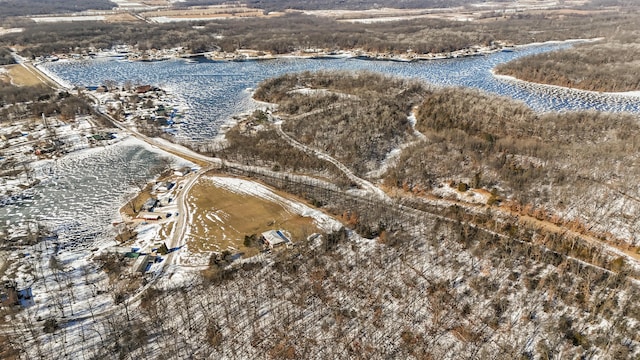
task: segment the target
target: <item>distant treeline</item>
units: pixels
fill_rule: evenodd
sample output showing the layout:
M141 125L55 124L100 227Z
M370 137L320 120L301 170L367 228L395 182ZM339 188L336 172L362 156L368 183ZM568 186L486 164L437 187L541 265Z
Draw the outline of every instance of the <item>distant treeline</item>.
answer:
M631 12L618 14L595 14L588 17L568 14L561 18L516 14L512 17L480 22L463 22L426 19L368 24L355 24L299 14L289 14L279 18L213 21L200 23L201 27L194 27L195 23L151 24L141 23L125 24L96 22L40 24L27 27L24 32L4 35L0 40L0 45L9 46L17 44L25 47L21 55L36 56L52 53L69 53L91 48L110 48L114 45L123 44L137 46L141 49L158 49L182 46L196 52L218 49L229 52L243 48L247 48L276 53L286 53L296 50L312 48L336 50L357 48L380 53L405 53L409 48L417 53L442 53L467 48L474 45L489 45L496 40L522 44L541 41L617 36L633 37L640 27L640 16Z
M586 44L565 50L541 54L523 58L498 66L497 71L500 74L510 75L525 80L540 83L549 84L594 91L603 91L618 92L640 90L640 43L615 43L608 43Z
M62 1L56 0L2 0L0 3L2 10L0 13L0 18L19 16L64 13L68 13L79 12L87 10L110 10L118 5L108 0L66 0Z
M344 9L357 10L377 8L439 8L459 6L476 2L475 0L369 0L347 1L325 0L247 0L241 2L249 6L263 9L266 11L280 11L288 9L313 10L324 9ZM188 6L215 5L226 3L229 1L219 0L188 0L180 5ZM502 2L508 0L498 0Z
M478 3L484 1L472 0L366 0L350 1L328 0L245 0L239 2L251 7L263 9L266 11L281 11L289 9L310 10L338 9L341 10L361 10L381 8L412 9L446 8L455 7ZM592 0L583 5L584 8L588 8L612 6L637 6L636 0ZM174 5L175 6L193 6L216 5L230 3L225 0L188 0ZM492 2L510 3L513 0L496 0Z

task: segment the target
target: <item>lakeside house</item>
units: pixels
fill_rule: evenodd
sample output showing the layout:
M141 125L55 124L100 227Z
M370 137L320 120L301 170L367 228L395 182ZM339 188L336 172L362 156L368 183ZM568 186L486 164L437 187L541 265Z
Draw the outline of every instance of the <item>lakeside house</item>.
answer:
M150 85L142 85L137 87L136 86L135 92L138 94L143 94L148 92L152 90L154 88Z
M153 212L156 206L157 207L159 203L159 200L156 198L151 197L144 203L141 209L143 211Z

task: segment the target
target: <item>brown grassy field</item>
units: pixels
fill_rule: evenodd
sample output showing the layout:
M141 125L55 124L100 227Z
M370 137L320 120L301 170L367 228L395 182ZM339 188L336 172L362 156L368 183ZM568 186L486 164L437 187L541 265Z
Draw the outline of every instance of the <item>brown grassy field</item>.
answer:
M10 65L5 68L8 70L8 76L12 84L19 86L34 86L43 84L49 86L53 85L50 80L43 76L35 69L30 65L24 64L26 65Z
M213 5L205 8L195 8L174 10L172 9L140 13L141 16L149 18L158 17L166 17L179 19L182 18L200 18L204 19L221 18L230 18L261 17L265 16L263 10L244 6Z
M190 251L194 252L221 251L227 249L235 249L249 256L257 253L258 249L254 247L248 248L243 245L244 237L248 235L258 234L271 229L284 229L290 233L294 243L318 231L312 220L290 212L280 204L255 197L235 193L215 186L205 180L201 180L192 188L188 201L189 207L194 209L195 216L191 223L190 237L187 241Z

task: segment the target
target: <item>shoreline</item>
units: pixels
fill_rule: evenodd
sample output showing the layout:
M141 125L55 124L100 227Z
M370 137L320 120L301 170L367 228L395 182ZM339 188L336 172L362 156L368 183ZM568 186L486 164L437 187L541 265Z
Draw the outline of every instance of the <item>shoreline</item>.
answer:
M329 52L322 51L314 52L297 51L281 54L249 55L249 53L259 53L259 50L237 50L231 53L221 52L210 52L199 54L182 54L168 53L144 58L140 52L115 53L111 50L99 52L95 56L79 59L65 56L55 61L82 61L88 59L116 59L121 61L142 62L156 62L176 60L180 60L189 62L198 59L205 59L209 61L230 61L234 62L253 61L264 61L284 59L359 59L371 61L417 62L424 61L462 58L487 55L504 51L511 51L523 48L566 43L570 44L584 42L595 42L604 38L583 38L579 39L554 40L524 44L516 44L502 43L491 46L482 46L478 45L445 53L436 53L418 54L414 53L396 54L369 52L359 49L342 50ZM34 66L48 62L43 60L38 62L34 62ZM65 83L60 84L66 87Z
M61 89L67 90L68 91L72 90L76 87L70 84L66 84L64 80L61 79L56 75L52 73L47 69L41 66L42 62L34 62L30 64L32 68L45 78L54 84ZM27 66L29 65L24 65Z
M560 90L565 91L574 91L579 93L595 95L613 96L620 97L640 98L640 90L634 90L626 92L604 92L574 88L566 87L558 85L541 83L533 82L525 80L509 75L505 75L496 73L495 69L491 69L491 73L496 79L508 82L528 85Z

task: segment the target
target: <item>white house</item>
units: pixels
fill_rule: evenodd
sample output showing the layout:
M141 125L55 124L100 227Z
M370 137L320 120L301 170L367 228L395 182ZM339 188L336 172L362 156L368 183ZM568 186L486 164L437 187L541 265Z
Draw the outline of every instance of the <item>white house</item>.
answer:
M271 249L282 246L282 245L289 246L293 244L289 238L283 233L283 230L271 230L261 233L261 237L265 244L271 248Z

